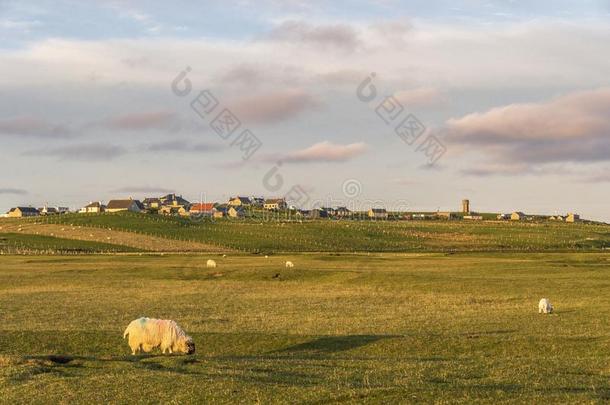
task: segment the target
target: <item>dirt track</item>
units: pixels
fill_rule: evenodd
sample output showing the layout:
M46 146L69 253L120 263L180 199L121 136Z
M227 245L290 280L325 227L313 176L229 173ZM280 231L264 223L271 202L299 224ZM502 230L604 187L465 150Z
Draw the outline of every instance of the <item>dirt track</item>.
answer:
M151 251L168 252L227 252L231 249L195 242L181 241L134 233L104 229L81 227L75 227L68 225L19 223L12 223L10 224L0 224L0 233L19 233L43 235L69 239L91 241L108 243L127 246Z

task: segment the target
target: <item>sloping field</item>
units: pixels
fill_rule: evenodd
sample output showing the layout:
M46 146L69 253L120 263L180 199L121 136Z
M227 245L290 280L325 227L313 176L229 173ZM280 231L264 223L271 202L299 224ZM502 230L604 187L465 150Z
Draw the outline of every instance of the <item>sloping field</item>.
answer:
M104 214L82 215L75 214L60 216L23 220L19 224L31 223L67 225L102 229L99 235L103 241L107 230L128 232L135 237L145 235L177 241L182 245L191 243L215 246L215 251L224 248L248 252L402 252L519 251L598 251L610 248L610 226L601 224L576 224L545 222L453 221L346 221L323 220L298 222L249 220L215 220L192 221L188 219L142 214ZM146 242L142 241L135 245L127 245L145 249ZM79 230L79 237L85 237L92 232ZM124 238L121 243L128 243L130 238ZM14 225L16 221L6 221ZM168 242L158 241L161 245ZM52 228L54 234L58 228ZM162 247L155 244L155 249Z
M148 251L173 252L187 252L191 251L204 252L217 251L215 252L230 251L229 249L199 242L159 237L146 234L137 233L133 231L120 231L109 228L74 226L62 224L50 224L27 222L13 222L3 224L0 232L25 234L34 235L43 235L52 237L117 245Z
M607 403L610 399L610 264L610 254L536 254L385 254L260 256L242 255L214 256L219 268L205 269L209 255L147 255L44 257L4 256L0 258L0 398L7 403L361 403L477 403L504 404ZM122 334L128 322L141 316L175 319L195 340L197 352L189 356L152 354L132 357ZM556 305L554 315L539 315L536 302L546 296ZM293 260L295 269L285 270L284 260Z

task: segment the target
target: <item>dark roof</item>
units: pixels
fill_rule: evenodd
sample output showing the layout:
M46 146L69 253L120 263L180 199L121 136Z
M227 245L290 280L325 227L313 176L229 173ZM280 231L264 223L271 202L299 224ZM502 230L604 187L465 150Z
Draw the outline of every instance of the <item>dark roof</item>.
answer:
M276 198L274 199L269 199L265 200L265 204L272 204L281 203L285 203L285 199L283 198Z
M155 202L160 203L160 199L158 198L145 198L143 201L144 204L148 204L153 203Z
M380 208L373 208L371 209L373 213L387 213L386 209Z
M169 203L173 203L175 200L177 203L177 205L188 205L191 203L185 199L181 196L176 196L176 194L168 194L158 199L165 204Z
M251 204L251 199L249 197L245 197L237 196L238 197L233 197L229 200L239 199L239 201L243 204Z
M99 202L91 202L91 203L85 206L85 208L88 208L101 207L101 203Z
M39 212L38 209L37 209L33 207L23 207L19 206L21 207L10 208L12 209L8 212L13 212L18 209L22 212L35 213L33 212L37 213Z
M112 200L108 202L107 207L109 209L128 209L135 201L136 205L140 208L141 207L141 203L136 200L129 199L125 200Z

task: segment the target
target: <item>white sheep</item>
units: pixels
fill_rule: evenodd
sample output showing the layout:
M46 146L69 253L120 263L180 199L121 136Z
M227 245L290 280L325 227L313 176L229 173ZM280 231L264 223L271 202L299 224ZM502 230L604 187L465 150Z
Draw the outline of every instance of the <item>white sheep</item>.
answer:
M155 348L159 347L163 354L176 352L190 354L195 353L195 345L192 339L172 320L161 320L142 317L131 322L126 329L123 336L124 339L128 337L128 343L132 351L132 355L142 352L149 352Z
M287 268L294 268L294 266L293 262L289 261L286 261L285 266Z
M206 267L209 268L216 268L217 266L216 262L214 260L210 259L208 261L207 259Z
M539 302L539 307L538 305L539 313L549 314L553 312L553 307L550 301L546 298L542 298Z

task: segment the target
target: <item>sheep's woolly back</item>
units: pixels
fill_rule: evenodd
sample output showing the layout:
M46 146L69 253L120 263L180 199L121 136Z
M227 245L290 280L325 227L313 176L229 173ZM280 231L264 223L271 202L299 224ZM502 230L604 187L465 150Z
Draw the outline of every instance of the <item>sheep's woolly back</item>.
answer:
M216 268L217 266L216 262L213 260L209 259L206 264L206 267L211 268Z
M293 268L294 266L294 264L290 261L286 261L285 266L287 268Z
M144 317L134 320L129 324L124 333L124 338L129 337L130 346L142 346L144 350L159 347L163 350L167 348L171 348L190 339L175 321L171 320L162 320Z

